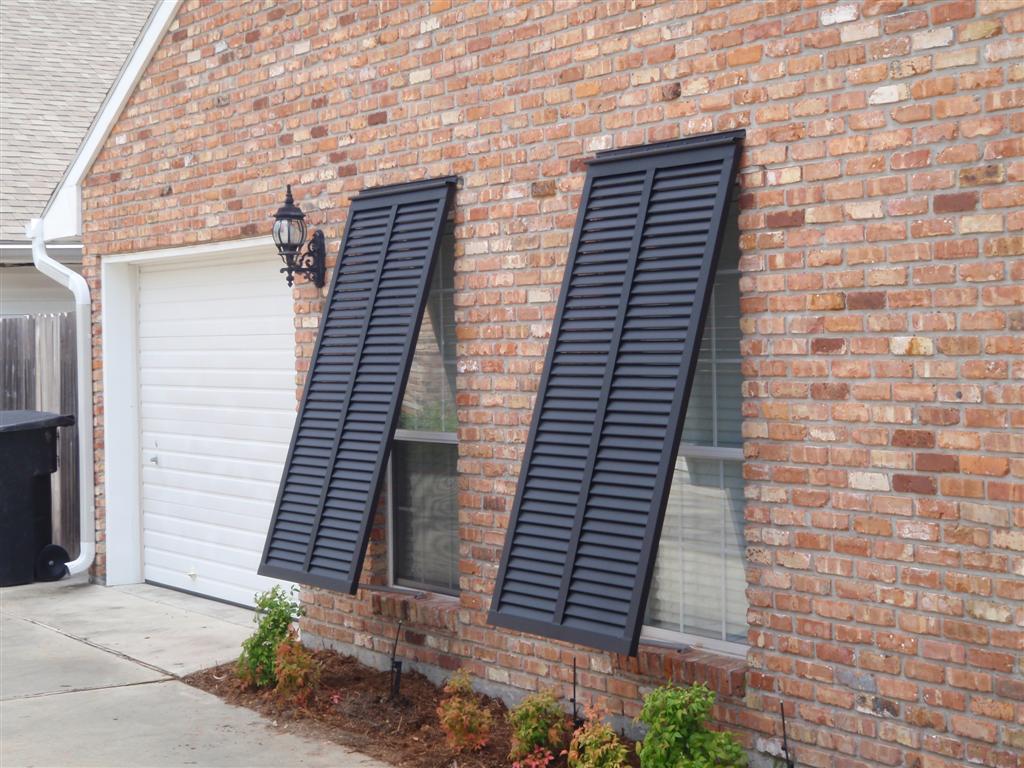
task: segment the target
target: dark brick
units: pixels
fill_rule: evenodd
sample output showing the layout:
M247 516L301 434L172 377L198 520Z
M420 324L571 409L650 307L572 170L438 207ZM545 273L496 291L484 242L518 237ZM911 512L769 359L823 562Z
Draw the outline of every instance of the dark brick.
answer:
M920 472L955 472L959 471L959 463L956 456L941 454L917 454L915 457L915 469Z
M847 308L856 310L869 309L883 309L886 305L886 294L883 292L852 292L847 295Z
M766 216L766 225L770 228L781 228L802 226L804 223L805 214L803 209L790 209L792 210L770 212Z
M934 448L935 444L935 433L931 431L920 430L894 429L891 445L895 447L930 448Z
M955 212L972 211L976 209L979 197L978 192L963 192L943 195L936 195L933 202L933 211L936 213L946 213Z
M930 495L934 495L937 491L937 484L934 478L928 476L896 474L892 478L892 487L894 491Z

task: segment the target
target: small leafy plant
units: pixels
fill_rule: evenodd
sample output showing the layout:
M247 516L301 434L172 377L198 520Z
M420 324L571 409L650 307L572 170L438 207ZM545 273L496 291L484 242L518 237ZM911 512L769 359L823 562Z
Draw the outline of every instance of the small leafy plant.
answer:
M638 720L649 727L644 739L636 745L642 768L746 768L747 755L731 733L710 731L706 724L716 696L704 684L697 684L683 688L670 684L651 691L645 698Z
M603 720L603 715L599 710L588 710L586 722L574 731L569 747L566 753L569 768L623 768L626 764L627 752L626 748L610 725Z
M473 690L468 672L460 669L448 681L444 689L446 695L437 708L438 717L448 745L454 752L475 751L485 746L489 741L493 724L491 713L480 702Z
M520 768L542 768L554 759L553 755L561 750L564 745L568 731L568 719L552 692L541 692L527 697L508 713L508 721L512 729L512 746L509 759L520 762ZM525 762L528 761L546 760L546 762ZM545 758L545 751L550 756Z
M237 674L244 683L250 686L268 688L277 685L276 669L277 648L288 636L290 626L303 612L294 596L298 588L293 587L291 593L287 593L280 585L276 585L270 590L256 596L256 612L252 620L258 625L256 631L242 643L242 651L237 663Z
M289 629L288 636L277 646L274 670L276 678L275 692L301 706L307 706L319 682L321 669L319 663L310 652L301 643L293 630Z
M518 760L512 762L512 768L546 768L554 761L555 757L551 750L545 747L537 746L532 752Z

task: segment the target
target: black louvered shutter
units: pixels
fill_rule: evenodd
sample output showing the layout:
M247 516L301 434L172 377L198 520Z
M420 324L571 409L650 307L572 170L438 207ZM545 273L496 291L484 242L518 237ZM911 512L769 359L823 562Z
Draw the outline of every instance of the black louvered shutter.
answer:
M352 200L339 256L321 323L259 571L262 575L355 593L414 348L428 293L442 229L450 206L456 179L448 178L365 190Z
M743 131L597 154L589 166L582 198L489 617L493 624L622 653L635 653L708 302Z

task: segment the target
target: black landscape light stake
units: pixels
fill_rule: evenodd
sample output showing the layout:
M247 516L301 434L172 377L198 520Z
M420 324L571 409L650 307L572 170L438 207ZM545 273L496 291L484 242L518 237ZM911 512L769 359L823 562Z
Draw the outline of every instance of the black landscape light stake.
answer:
M574 655L572 670L572 716L574 728L580 728L584 723L584 719L580 717L578 712L577 691L577 660Z
M403 664L401 660L396 660L397 647L400 633L403 621L399 621L394 638L391 656L391 686L389 698L392 701L397 701L399 697L400 692L402 669Z
M795 764L789 752L786 729L786 724L784 707L784 703L780 701L780 710L782 719L783 743L783 749L785 756L787 768L795 768Z
M272 232L275 243L284 264L280 271L286 273L287 284L292 287L295 274L305 275L317 288L324 286L326 267L326 250L323 230L316 229L312 234L305 252L301 252L306 236L306 225L303 212L294 202L291 190L291 185L287 185L285 201L275 214L275 221Z

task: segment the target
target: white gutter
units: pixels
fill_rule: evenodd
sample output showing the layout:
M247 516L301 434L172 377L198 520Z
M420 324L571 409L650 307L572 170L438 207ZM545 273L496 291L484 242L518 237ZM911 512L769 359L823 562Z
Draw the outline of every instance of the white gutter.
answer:
M74 293L76 326L77 409L80 515L80 555L66 565L73 576L88 570L95 559L95 527L93 427L92 400L91 298L88 284L82 276L47 255L42 219L34 219L26 227L26 233L32 242L33 262L38 271Z

